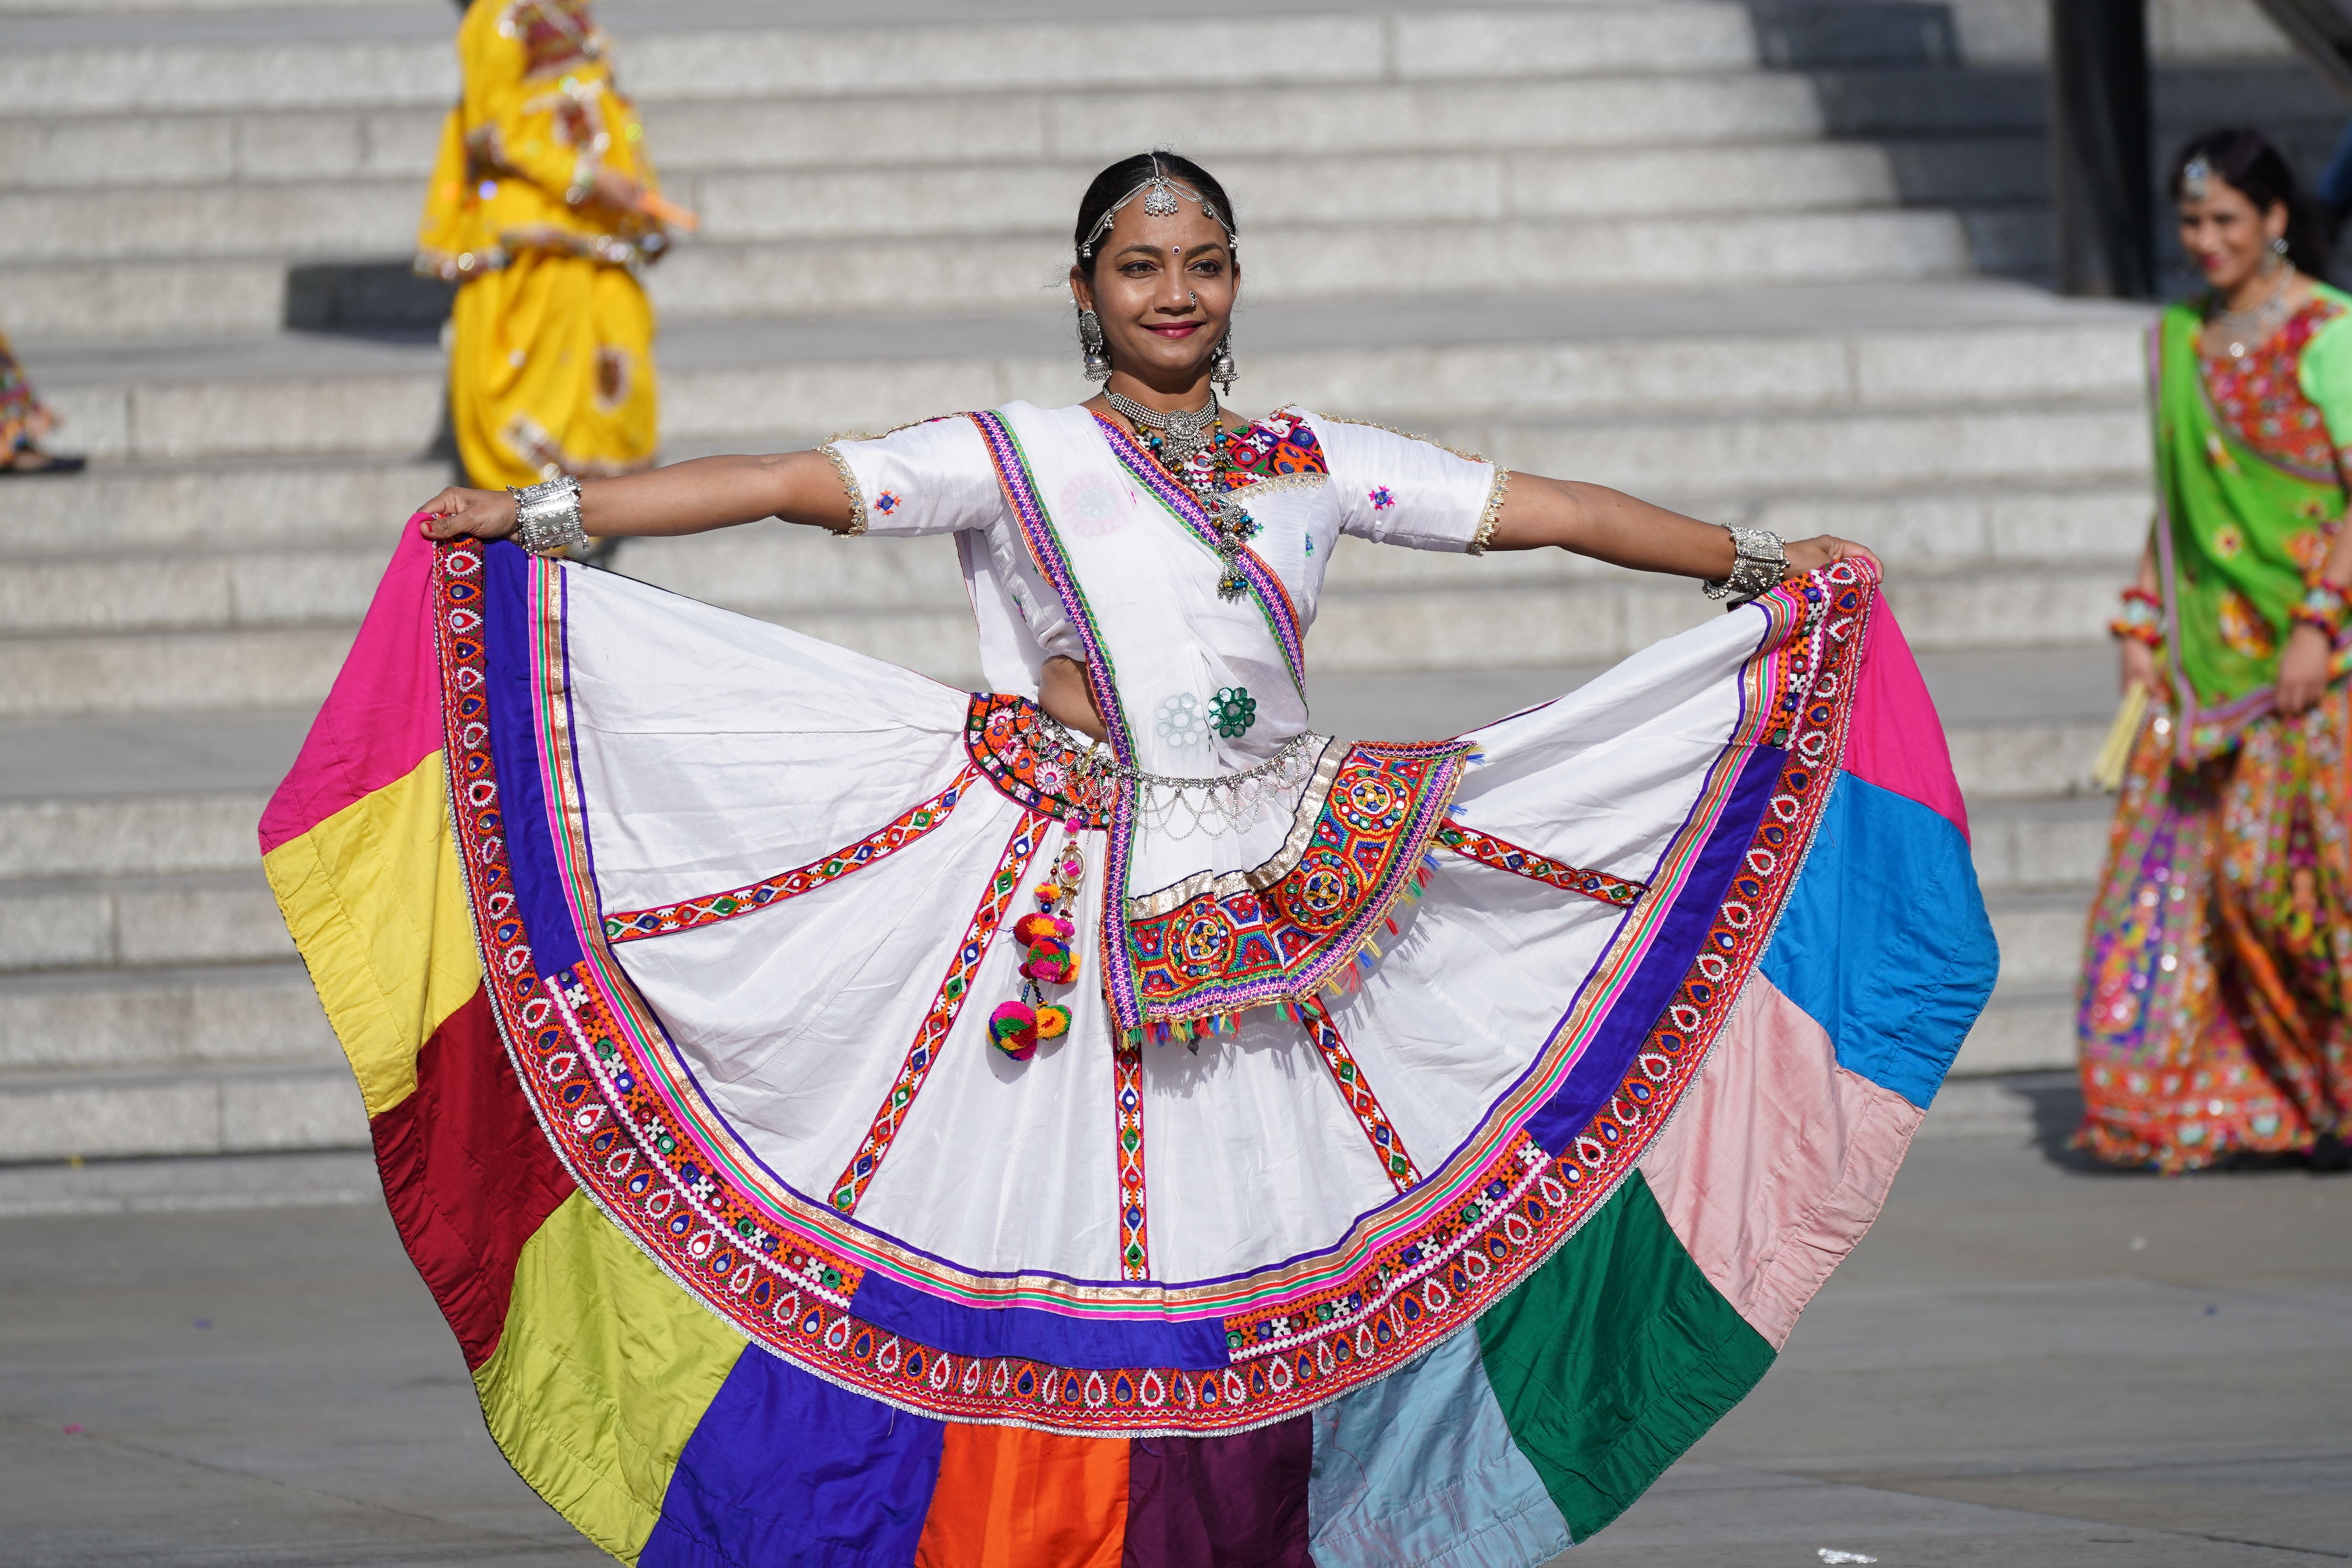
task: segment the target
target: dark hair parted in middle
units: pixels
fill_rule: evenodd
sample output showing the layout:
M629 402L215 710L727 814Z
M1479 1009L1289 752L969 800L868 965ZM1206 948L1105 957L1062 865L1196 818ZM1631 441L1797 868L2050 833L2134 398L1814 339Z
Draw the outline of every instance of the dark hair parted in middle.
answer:
M1096 175L1081 199L1074 232L1074 247L1078 266L1091 277L1099 253L1096 230L1114 206L1158 174L1196 193L1214 207L1213 215L1231 237L1239 232L1232 204L1220 182L1197 163L1181 154L1161 151L1134 154L1112 163Z
M2285 157L2263 132L2247 127L2222 127L2203 133L2185 143L2172 162L2166 190L2176 203L2183 198L2186 168L2193 162L2202 162L2210 174L2242 193L2260 214L2283 202L2287 210L2287 258L2307 277L2326 278L2329 249L2315 205L2302 188Z

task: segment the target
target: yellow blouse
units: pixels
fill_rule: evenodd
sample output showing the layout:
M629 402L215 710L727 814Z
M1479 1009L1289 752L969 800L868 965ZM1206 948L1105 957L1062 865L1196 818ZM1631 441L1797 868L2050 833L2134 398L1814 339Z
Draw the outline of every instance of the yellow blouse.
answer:
M419 229L417 271L457 281L505 265L510 255L527 249L553 250L633 268L664 250L667 237L658 223L595 199L592 185L599 167L615 169L649 192L658 191L636 112L614 85L607 43L583 0L474 0L457 36L463 77L463 99L446 118Z

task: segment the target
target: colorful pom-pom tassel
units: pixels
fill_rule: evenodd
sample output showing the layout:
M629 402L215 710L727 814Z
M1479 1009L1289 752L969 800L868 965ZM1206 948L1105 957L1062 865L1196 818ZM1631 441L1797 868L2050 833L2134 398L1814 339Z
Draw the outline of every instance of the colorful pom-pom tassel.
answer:
M1067 1032L1071 1017L1067 1009L1057 1005L1049 1004L1037 1007L1034 1011L1036 1038L1041 1040L1060 1037Z
M1037 1014L1025 1004L1016 1001L1003 1004L990 1016L989 1027L992 1043L1013 1059L1024 1062L1034 1055L1039 1036Z

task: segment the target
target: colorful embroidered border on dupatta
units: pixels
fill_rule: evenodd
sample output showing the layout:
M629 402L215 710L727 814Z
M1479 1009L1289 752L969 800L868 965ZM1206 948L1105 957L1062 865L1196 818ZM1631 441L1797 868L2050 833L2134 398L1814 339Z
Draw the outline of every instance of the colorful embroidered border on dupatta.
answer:
M1132 479L1157 500L1213 554L1217 547L1217 533L1196 497L1160 465L1128 431L1098 414L1093 416L1110 449ZM1286 588L1263 559L1244 546L1236 553L1235 568L1248 584L1284 657L1294 684L1303 697L1305 689L1304 635Z
M1765 635L1740 676L1741 712L1640 907L1629 911L1533 1063L1461 1147L1327 1250L1225 1279L1171 1286L978 1274L918 1253L792 1189L759 1164L713 1110L604 940L572 748L564 610L568 568L467 541L439 549L435 582L452 815L500 1035L548 1141L591 1199L661 1268L738 1330L815 1376L929 1416L1098 1436L1233 1433L1293 1416L1407 1363L1479 1316L1557 1248L1626 1177L1706 1054L1766 943L1838 773L1874 585L1868 573L1843 563L1759 600Z

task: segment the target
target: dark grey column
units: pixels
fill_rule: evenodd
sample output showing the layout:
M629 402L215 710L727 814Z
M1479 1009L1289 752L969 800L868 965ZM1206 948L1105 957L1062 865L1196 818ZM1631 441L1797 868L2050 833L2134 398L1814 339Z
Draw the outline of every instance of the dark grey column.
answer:
M2145 0L2051 0L2050 147L2057 283L2064 294L2151 299L2157 293L2153 238L2154 205Z

